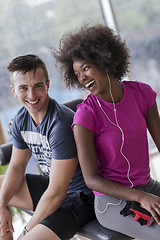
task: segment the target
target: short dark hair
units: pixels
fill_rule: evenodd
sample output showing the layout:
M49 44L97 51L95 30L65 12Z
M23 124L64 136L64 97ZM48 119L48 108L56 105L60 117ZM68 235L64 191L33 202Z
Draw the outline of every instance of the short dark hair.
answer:
M34 70L34 74L35 74L38 67L42 68L46 76L46 81L48 81L48 72L45 63L36 55L32 54L28 54L28 55L19 56L13 59L10 63L7 68L10 73L12 73L16 71L20 72L20 70L24 74L32 70Z
M60 42L59 49L57 50L53 49L52 54L61 65L61 67L64 72L64 81L68 87L76 87L80 88L82 87L79 83L74 73L73 66L73 62L76 60L83 60L87 61L91 63L97 67L102 70L106 70L116 78L116 80L121 81L124 76L129 72L128 65L129 67L129 57L130 59L129 50L124 41L122 41L119 35L114 33L114 31L105 25L98 24L93 26L82 26L79 30L72 33L69 33L63 36Z

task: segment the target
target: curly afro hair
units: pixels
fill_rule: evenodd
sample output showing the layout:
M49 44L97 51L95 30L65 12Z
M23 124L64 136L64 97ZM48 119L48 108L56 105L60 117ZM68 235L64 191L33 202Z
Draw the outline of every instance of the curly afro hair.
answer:
M77 31L73 33L69 33L63 36L60 42L59 50L53 50L52 54L61 65L61 67L64 72L64 80L68 88L73 87L82 88L77 79L74 73L73 64L74 60L84 60L94 65L103 71L107 69L108 73L113 75L117 81L121 81L124 76L129 72L128 65L129 67L129 57L130 59L129 51L124 41L123 42L118 34L114 34L113 30L105 25L98 25L91 26L85 26L81 28Z

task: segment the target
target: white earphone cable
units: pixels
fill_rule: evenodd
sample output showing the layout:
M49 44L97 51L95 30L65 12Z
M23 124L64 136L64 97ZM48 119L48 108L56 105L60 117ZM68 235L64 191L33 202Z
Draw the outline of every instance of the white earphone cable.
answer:
M129 173L130 175L130 163L128 159L123 153L124 139L125 141L124 137L124 133L122 129L119 125L119 122L118 121L116 109L115 102L113 95L112 96L111 82L110 78L107 72L106 72L109 84L109 89L110 95L112 99L114 114L116 123L115 123L112 121L111 120L102 107L100 102L98 98L96 97L97 102L99 106L111 124L117 127L118 127L121 132L122 138L122 143L120 149L120 153L127 162L128 165L127 178L131 185L130 188L134 187L133 186L133 183L130 178ZM122 198L118 204L108 203L107 202L106 207L103 211L99 211L97 207L97 198L96 200L96 208L97 212L102 213L104 213L107 209L109 205L113 205L116 206L120 205L122 201Z
M105 209L101 211L97 209L99 208L97 207L98 203L98 199L99 198L95 197L95 201L96 209L97 212L102 214L105 213L110 205L113 206L119 206L121 204L122 200L121 198L120 201L117 203L107 203Z

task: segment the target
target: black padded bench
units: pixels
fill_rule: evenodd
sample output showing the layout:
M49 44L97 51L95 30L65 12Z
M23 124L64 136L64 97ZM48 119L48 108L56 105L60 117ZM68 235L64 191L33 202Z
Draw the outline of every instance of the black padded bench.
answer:
M110 240L108 239L115 240L130 240L134 238L132 238L123 234L105 228L100 225L97 220L94 220L90 222L83 227L80 232L77 233L78 238L80 239L81 236L86 237L93 240ZM11 155L12 149L12 142L6 144L0 145L0 163L1 165L5 165L9 163ZM27 167L26 172L30 173L39 174L39 170L36 162L34 158L32 156ZM83 101L81 100L83 99L76 99L76 100L65 103L65 105L69 107L73 110L75 111L76 109L76 105ZM23 210L31 214L33 213L31 211Z

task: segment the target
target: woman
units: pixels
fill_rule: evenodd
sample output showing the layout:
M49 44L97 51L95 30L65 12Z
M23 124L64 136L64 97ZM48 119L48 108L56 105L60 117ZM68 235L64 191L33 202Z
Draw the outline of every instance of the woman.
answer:
M159 239L160 229L160 218L157 216L160 215L160 183L152 179L150 175L148 146L147 137L147 128L160 152L160 119L157 108L156 99L156 94L149 85L135 81L122 81L122 78L128 73L129 61L129 52L123 40L109 28L102 25L90 26L82 27L79 31L64 36L61 41L59 51L53 51L53 55L61 65L64 72L64 78L68 87L73 87L84 88L90 91L90 95L78 107L72 124L77 147L79 160L87 186L93 190L95 194L95 210L98 221L105 227L118 231L138 239ZM150 227L146 226L141 226L138 221L133 221L133 213L125 217L119 213L126 207L127 201L133 201L141 205L143 210L152 215L155 221Z

